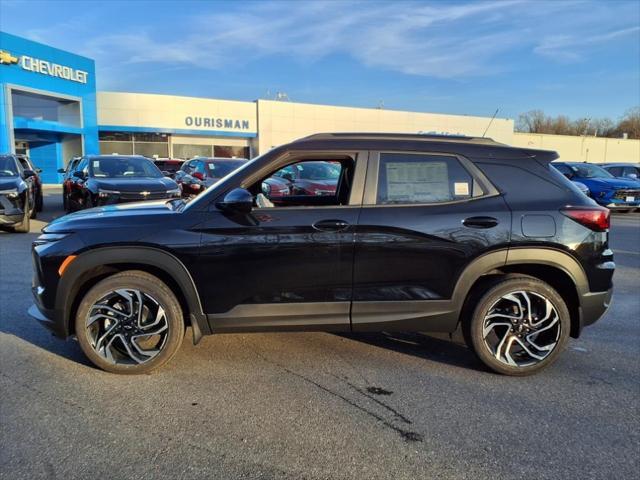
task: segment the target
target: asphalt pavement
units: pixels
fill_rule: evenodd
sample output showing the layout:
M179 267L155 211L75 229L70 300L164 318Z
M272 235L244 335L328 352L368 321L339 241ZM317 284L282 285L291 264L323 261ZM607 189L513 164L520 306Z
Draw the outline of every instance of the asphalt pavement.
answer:
M611 239L617 265L614 301L605 317L572 342L555 365L534 377L512 378L486 372L467 349L441 337L412 334L343 335L312 333L235 334L205 337L198 346L192 346L189 334L174 360L152 376L120 376L101 372L88 363L75 340L60 341L29 317L31 271L30 244L47 220L62 213L59 192L48 190L42 220L32 222L32 234L0 233L0 479L106 478L111 479L386 479L637 478L640 462L640 214L614 216Z

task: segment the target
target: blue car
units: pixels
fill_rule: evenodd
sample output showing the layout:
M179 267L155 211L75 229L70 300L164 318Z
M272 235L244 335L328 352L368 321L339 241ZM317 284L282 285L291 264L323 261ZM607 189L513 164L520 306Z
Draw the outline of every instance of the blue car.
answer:
M628 178L626 179L615 177L600 166L592 164L576 162L552 162L551 165L572 181L582 183L589 189L590 195L597 203L612 210L628 211L632 211L640 208L640 181Z

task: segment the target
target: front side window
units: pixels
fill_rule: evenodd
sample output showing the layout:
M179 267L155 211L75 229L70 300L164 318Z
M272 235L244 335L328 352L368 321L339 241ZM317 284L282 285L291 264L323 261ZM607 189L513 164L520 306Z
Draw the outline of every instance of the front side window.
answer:
M470 198L473 194L473 178L455 157L449 156L396 153L382 153L380 157L378 177L377 204L423 204L448 202Z
M255 194L261 194L276 206L309 206L332 205L348 205L351 181L356 163L351 158L341 160L307 160L299 161L281 168L262 180L259 186L255 187Z
M614 176L603 168L595 165L590 165L585 163L583 164L571 164L570 167L576 177L583 178L614 178Z

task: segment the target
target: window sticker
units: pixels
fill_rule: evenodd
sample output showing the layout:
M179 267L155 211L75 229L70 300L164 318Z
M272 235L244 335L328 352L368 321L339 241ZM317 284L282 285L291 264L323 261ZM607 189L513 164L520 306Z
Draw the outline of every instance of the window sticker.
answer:
M470 191L468 182L455 182L454 185L454 194L457 196L468 196Z
M445 200L450 197L447 166L446 162L430 162L386 162L387 201L394 203L408 202L419 203L427 203Z
M93 168L100 168L100 162L98 160L94 160L93 163Z

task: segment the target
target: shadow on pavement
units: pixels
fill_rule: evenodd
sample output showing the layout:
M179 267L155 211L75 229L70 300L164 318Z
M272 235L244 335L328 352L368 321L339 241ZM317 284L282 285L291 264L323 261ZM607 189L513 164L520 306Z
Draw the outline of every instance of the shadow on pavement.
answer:
M437 338L437 334L429 335L421 333L403 332L382 332L380 333L355 333L337 334L341 337L378 347L436 362L478 371L486 371L473 352L464 345L449 339L447 334L442 334L447 338Z

